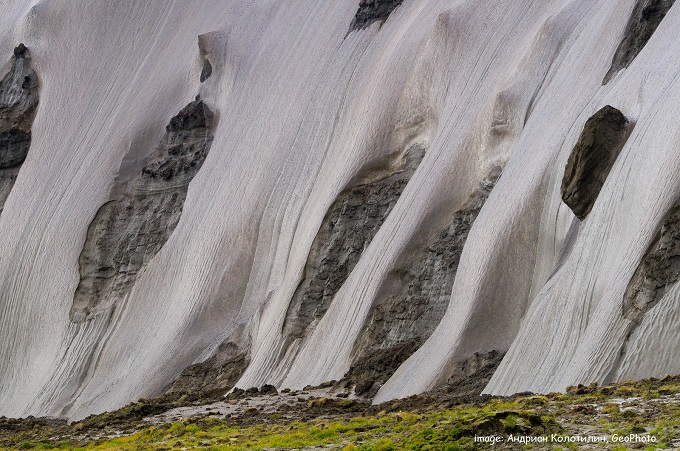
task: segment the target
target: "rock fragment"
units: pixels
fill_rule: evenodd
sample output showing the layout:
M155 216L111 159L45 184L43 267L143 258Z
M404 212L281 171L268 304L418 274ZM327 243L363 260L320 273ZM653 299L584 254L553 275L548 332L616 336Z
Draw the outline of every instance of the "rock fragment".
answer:
M603 81L603 85L608 83L619 71L628 67L644 47L647 43L670 9L673 5L675 0L639 0L633 11L625 30L624 36L613 58L611 67Z
M366 28L376 22L384 22L389 16L404 0L361 0L359 7L350 27L350 32Z
M624 145L632 127L626 117L617 109L611 106L607 105L586 121L584 128L578 141L572 151L565 169L561 187L562 199L580 220L584 220L590 212L615 161Z

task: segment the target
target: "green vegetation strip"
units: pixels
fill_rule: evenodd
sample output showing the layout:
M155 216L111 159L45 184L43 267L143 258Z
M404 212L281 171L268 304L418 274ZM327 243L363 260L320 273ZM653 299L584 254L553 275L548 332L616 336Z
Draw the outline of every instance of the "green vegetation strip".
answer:
M381 413L374 416L280 424L263 424L246 427L233 426L228 420L208 417L194 418L184 422L149 427L130 436L108 439L101 439L81 447L69 441L54 443L48 441L33 443L17 435L15 447L7 449L31 449L42 450L63 449L86 450L176 450L189 449L212 450L258 450L270 448L293 449L315 446L336 445L336 449L353 450L389 450L404 449L427 450L451 450L462 449L471 445L475 433L521 433L558 431L558 427L552 418L544 417L531 410L520 409L517 402L500 402L482 408L468 406L452 410L427 412L419 414L405 412Z
M151 426L138 419L136 432L120 430L121 437L104 437L93 434L96 418L112 420L116 415L106 414L75 424L53 428L39 424L12 435L4 431L0 437L0 450L30 449L41 450L239 450L335 449L347 451L366 450L435 450L488 449L490 445L481 441L479 437L503 437L501 443L495 443L496 449L581 449L583 444L565 439L539 443L510 441L508 437L608 437L607 443L590 444L590 449L664 449L680 446L680 378L666 378L602 387L573 387L565 394L558 393L487 399L471 404L457 405L450 399L435 396L427 398L419 397L383 405L384 410L368 409L362 414L349 413L329 415L321 412L315 420L284 421L278 414L233 418L210 416L191 417L178 422ZM654 442L624 442L625 437L654 437ZM103 435L116 434L116 429L106 428ZM415 406L412 412L407 412L409 404Z

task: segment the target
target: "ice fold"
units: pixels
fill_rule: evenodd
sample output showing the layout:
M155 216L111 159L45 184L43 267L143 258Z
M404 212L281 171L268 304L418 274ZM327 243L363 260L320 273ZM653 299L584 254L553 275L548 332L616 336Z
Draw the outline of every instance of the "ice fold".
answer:
M508 351L485 391L493 394L559 390L576 383L601 382L678 372L673 324L677 316L675 285L632 327L622 310L625 290L668 213L680 200L677 111L680 106L677 47L680 12L674 5L636 58L602 85L637 1L595 2L584 0L403 0L383 21L350 31L360 1L270 0L151 0L143 2L56 0L9 0L0 6L0 61L9 61L14 47L24 41L40 83L40 103L33 126L30 150L0 217L0 416L55 415L76 419L164 392L187 366L206 360L228 338L238 333L250 363L237 385L246 388L267 383L295 388L342 378L351 366L353 350L386 279L405 251L440 229L460 209L494 167L504 167L503 174L476 218L463 248L447 311L434 333L379 390L375 402L422 392L459 374L470 355ZM69 317L79 279L78 259L98 208L117 197L160 141L171 118L198 96L215 115L211 152L189 185L181 218L166 243L146 264L124 296L77 323ZM402 155L416 145L426 153L399 198L318 322L291 345L284 340L284 321L325 215L343 190L394 171ZM568 158L588 118L609 104L635 124L588 214L581 222L562 201L560 188Z

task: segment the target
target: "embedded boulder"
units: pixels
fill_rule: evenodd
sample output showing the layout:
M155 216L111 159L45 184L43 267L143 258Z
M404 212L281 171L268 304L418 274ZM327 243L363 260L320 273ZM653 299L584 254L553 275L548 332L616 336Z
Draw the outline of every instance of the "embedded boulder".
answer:
M384 22L389 16L404 0L361 0L358 10L350 26L350 31L360 30L366 28L376 22Z
M212 65L208 59L206 58L203 65L202 71L200 77L200 82L202 83L204 82L212 75L213 69Z
M565 169L561 187L562 199L580 220L585 219L590 212L615 161L624 145L632 127L626 117L617 108L607 105L587 120L579 139L572 151Z

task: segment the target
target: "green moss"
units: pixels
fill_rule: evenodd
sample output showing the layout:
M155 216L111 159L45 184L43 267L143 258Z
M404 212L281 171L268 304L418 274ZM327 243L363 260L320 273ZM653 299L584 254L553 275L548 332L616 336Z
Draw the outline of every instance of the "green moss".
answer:
M547 435L553 433L568 435L649 433L659 441L648 449L671 447L680 440L680 400L674 396L680 391L680 377L662 381L650 380L603 387L581 386L571 389L569 394L536 395L489 399L475 404L443 407L439 404L415 403L411 411L398 411L393 404L383 406L381 412L374 408L365 408L362 415L353 415L340 408L344 402L351 406L354 401L319 398L314 400L311 407L321 409L322 418L302 421L287 421L281 414L264 414L232 420L212 417L197 417L171 424L152 426L143 423L139 418L147 412L160 409L159 402L145 401L127 406L119 411L89 418L73 425L52 426L32 423L14 433L1 435L0 450L34 449L39 450L144 450L169 451L183 448L220 451L227 450L293 449L314 446L329 446L347 451L390 450L440 450L485 449L473 440L476 435ZM134 426L138 432L122 432L126 436L112 439L96 438L110 434L110 419L115 427ZM575 444L555 444L555 449L579 449ZM597 449L614 449L618 444L610 443ZM308 413L306 400L300 406L302 412ZM526 449L545 449L541 446L527 446ZM410 406L401 403L401 408L408 410Z

